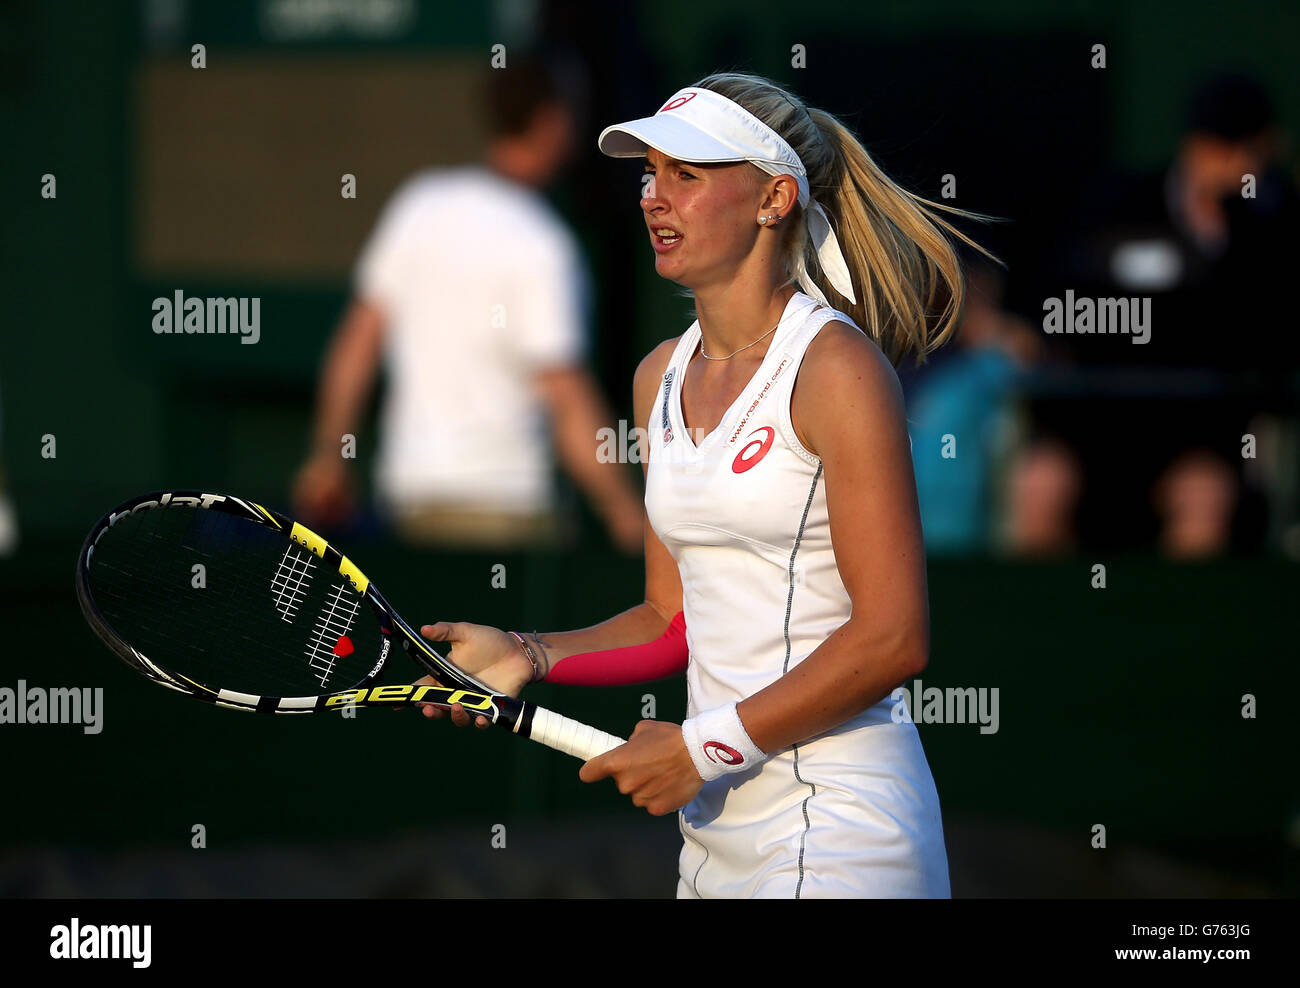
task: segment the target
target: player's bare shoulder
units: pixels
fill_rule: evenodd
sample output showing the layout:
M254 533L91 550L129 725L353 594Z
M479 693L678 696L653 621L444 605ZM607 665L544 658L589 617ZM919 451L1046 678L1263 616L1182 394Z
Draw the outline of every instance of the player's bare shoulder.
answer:
M878 345L854 325L834 319L823 326L809 344L797 375L791 402L791 413L797 436L809 451L816 454L816 434L829 423L840 421L853 410L873 417L896 409L901 415L902 389L893 366Z

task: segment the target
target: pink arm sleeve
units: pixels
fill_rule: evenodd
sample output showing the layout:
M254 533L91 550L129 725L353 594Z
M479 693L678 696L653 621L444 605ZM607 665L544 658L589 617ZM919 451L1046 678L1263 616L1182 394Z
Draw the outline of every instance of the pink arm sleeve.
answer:
M688 648L686 639L684 614L679 610L660 639L645 644L577 654L566 657L555 663L544 681L563 685L608 686L633 684L657 679L683 672L688 665Z

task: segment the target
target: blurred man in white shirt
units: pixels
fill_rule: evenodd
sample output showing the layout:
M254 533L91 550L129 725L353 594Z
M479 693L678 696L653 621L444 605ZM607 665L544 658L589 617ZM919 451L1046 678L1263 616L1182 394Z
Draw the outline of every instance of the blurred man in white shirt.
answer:
M641 498L621 465L598 460L598 432L612 417L592 376L584 367L589 294L587 274L578 241L538 190L545 187L573 155L575 123L554 64L542 58L512 56L506 68L492 70L486 90L492 135L482 164L420 173L399 188L385 209L357 265L354 298L331 343L321 373L311 453L294 482L295 509L304 519L326 524L343 519L353 507L353 478L340 450L344 434L356 434L382 359L387 373L375 477L379 505L405 540L447 546L540 546L556 544L559 521L550 465L554 455L589 500L616 546L627 552L641 551L644 515Z

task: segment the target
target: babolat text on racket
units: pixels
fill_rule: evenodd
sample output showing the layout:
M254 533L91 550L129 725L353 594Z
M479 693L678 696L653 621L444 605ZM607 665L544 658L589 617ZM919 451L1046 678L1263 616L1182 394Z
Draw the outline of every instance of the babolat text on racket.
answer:
M358 566L310 529L247 498L199 491L155 492L128 500L105 515L88 534L77 563L76 586L81 610L97 635L132 668L155 683L226 708L280 714L318 713L353 706L390 706L428 702L446 708L455 703L515 733L585 760L623 744L623 740L519 699L496 692L437 653L392 608ZM441 685L379 684L395 642Z

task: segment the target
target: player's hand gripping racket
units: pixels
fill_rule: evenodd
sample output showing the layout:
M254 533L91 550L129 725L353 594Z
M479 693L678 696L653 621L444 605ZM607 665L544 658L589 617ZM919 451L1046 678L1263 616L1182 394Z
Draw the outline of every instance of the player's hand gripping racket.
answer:
M98 636L132 668L156 683L209 702L239 710L286 714L339 710L348 706L389 706L425 702L447 707L460 702L471 715L481 715L523 736L585 760L623 744L623 740L511 696L500 694L443 658L400 617L356 565L311 530L250 500L193 490L146 494L121 504L97 522L82 547L76 570L77 595L84 615ZM441 685L377 684L389 660L394 640Z

